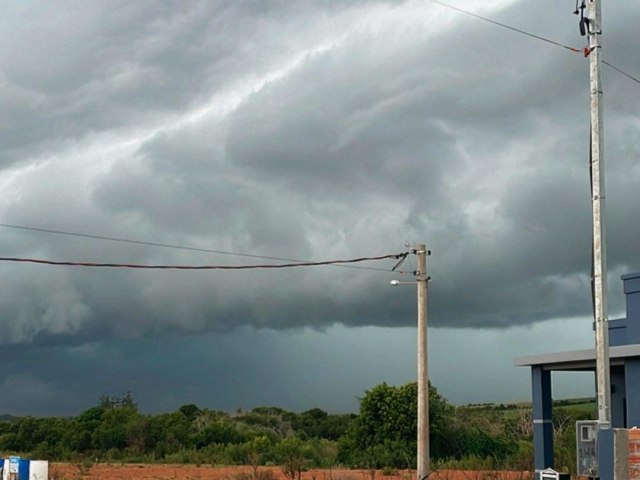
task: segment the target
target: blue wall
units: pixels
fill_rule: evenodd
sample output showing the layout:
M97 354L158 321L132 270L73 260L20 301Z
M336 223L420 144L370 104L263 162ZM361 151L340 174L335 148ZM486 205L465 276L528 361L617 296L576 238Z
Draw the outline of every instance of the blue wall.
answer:
M609 332L609 342L610 346L619 346L631 344L640 344L640 273L635 273L622 276L624 292L625 293L627 318L611 320L608 322Z
M624 291L626 298L627 320L627 343L632 344L640 343L640 273L635 273L633 274L623 275L622 279L624 283Z

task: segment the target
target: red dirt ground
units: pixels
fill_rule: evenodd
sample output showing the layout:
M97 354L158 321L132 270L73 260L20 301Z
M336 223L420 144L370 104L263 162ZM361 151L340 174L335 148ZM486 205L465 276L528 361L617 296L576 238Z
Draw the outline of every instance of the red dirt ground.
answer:
M86 470L73 464L49 463L49 480L212 480L231 480L232 475L244 472L251 472L251 467L221 467L186 465L134 464L97 464ZM302 480L415 480L415 472L404 472L400 471L395 475L384 475L379 471L374 472L366 470L310 470L302 473ZM433 480L532 480L532 475L528 472L487 472L442 470L433 473L429 478ZM278 480L286 480L280 469L276 467L260 467L260 470L271 470Z

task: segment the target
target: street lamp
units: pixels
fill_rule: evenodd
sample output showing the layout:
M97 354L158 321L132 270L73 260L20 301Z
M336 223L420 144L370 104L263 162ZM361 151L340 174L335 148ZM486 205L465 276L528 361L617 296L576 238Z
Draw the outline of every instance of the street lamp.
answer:
M416 480L424 480L429 476L430 470L429 441L429 399L428 376L427 333L427 288L428 278L426 274L426 257L429 253L423 243L414 247L412 252L418 256L418 270L414 272L416 280L412 282L393 280L389 283L393 286L404 285L417 285L417 309L418 315L417 324L418 328L417 349L418 394L417 417L417 471Z

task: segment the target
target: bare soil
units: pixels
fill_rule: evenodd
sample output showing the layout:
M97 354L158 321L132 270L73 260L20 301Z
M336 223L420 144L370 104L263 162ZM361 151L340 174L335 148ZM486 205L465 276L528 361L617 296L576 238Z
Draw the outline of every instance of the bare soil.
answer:
M141 464L96 464L90 467L63 463L49 463L49 480L239 480L238 474L253 472L251 467L224 467L185 465ZM302 480L415 480L415 472L407 471L399 471L394 475L383 475L381 471L332 469L334 470L310 470L302 473ZM446 470L440 470L430 475L429 480L532 480L532 474L528 472L493 472ZM259 471L272 470L276 480L286 480L279 467L260 467Z

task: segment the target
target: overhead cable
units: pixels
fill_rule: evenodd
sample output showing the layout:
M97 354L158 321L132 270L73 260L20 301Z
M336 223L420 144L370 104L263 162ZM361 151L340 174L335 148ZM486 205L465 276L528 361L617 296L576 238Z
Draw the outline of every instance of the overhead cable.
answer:
M55 261L42 259L11 257L0 257L0 262L7 262L30 263L54 266L89 267L102 268L141 269L161 269L166 270L170 269L179 270L238 270L261 269L275 269L335 265L358 263L368 261L378 261L388 259L398 259L406 256L406 252L399 254L390 254L374 257L364 257L342 260L335 260L312 262L301 262L281 264L236 265L156 265L111 263L80 262L62 261Z
M548 38L528 32L524 30L508 25L474 13L438 0L429 0L431 2L450 9L481 20L495 25L536 39L570 51L574 53L582 53L586 58L590 52L588 48L580 49L566 45ZM635 82L640 84L640 79L639 79L617 67L608 62L603 60L602 63Z
M583 53L582 49L575 48L538 35L511 26L488 18L440 1L441 0L429 0L431 2L473 17L493 24L527 36L540 40L571 51L575 53Z
M116 242L134 244L192 251L196 251L208 253L237 256L284 261L299 261L292 259L285 259L281 258L242 253L224 251L194 247L183 246L172 244L135 240L116 237L98 235L50 229L28 226L0 223L0 227L10 228L45 233L94 239Z
M635 82L639 84L640 84L640 79L637 78L629 74L617 67L606 61L602 60L602 63L613 69L618 72Z
M310 263L304 260L252 254L226 251L170 244L137 240L83 233L74 232L36 227L11 224L0 223L1 227L44 233L108 241L115 242L133 244L191 251L241 257L297 263L303 264ZM333 264L333 266L346 268L361 269L387 272L387 269L357 265L343 264Z

